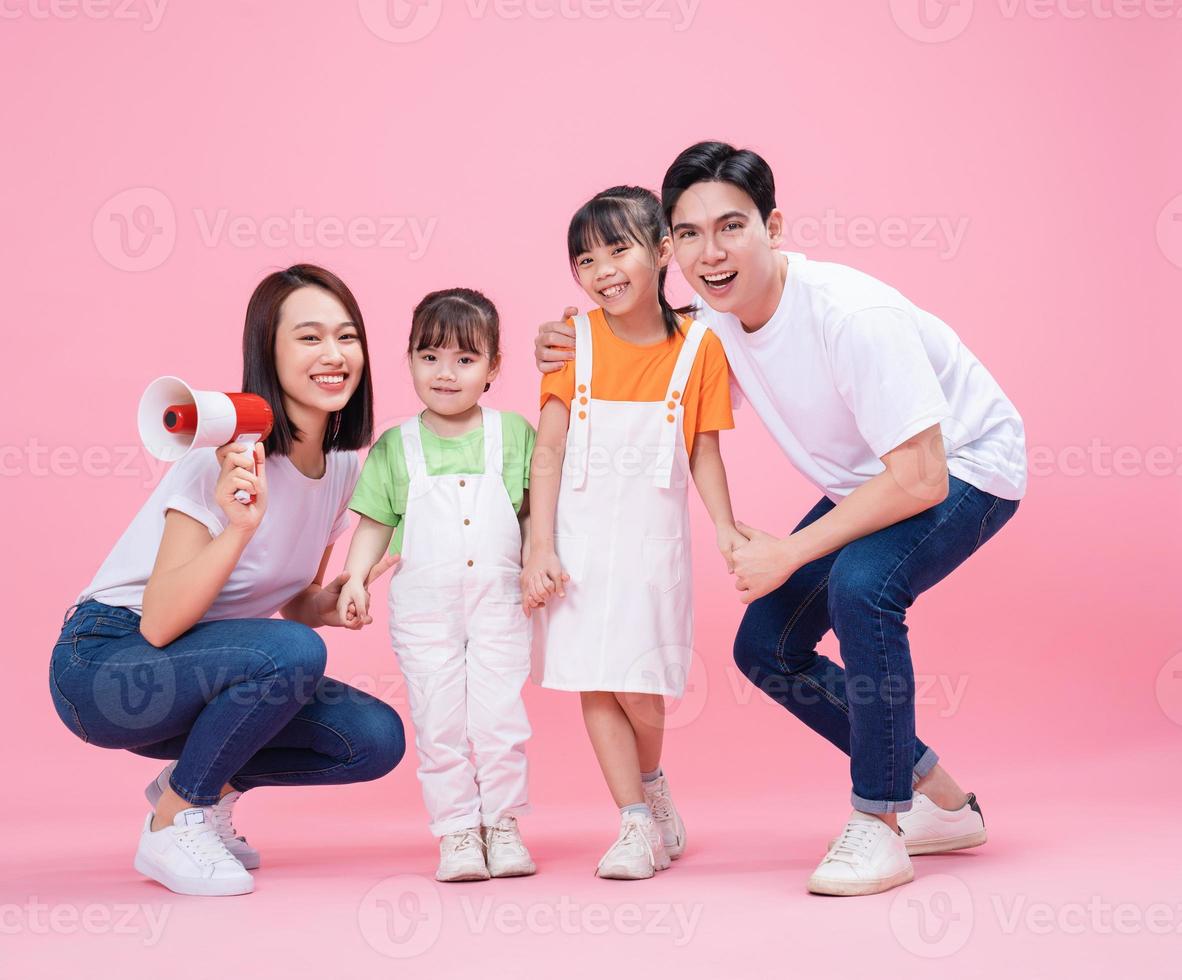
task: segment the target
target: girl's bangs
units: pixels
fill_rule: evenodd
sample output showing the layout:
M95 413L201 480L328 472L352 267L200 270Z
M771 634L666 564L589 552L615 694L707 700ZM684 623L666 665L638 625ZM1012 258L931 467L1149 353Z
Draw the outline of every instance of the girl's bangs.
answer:
M595 199L586 204L573 216L568 233L568 247L569 257L572 263L577 256L597 247L628 241L644 246L648 245L637 229L633 209L624 201L608 199Z

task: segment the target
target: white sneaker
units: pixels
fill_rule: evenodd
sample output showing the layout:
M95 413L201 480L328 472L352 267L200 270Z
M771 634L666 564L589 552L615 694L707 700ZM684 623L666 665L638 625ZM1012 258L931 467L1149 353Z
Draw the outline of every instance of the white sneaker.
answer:
M149 814L145 821L134 862L135 870L159 882L178 894L206 896L224 896L251 893L255 887L253 877L228 850L213 828L209 807L191 807L179 812L171 825L155 832L151 828L153 814Z
M599 862L596 873L601 878L632 880L651 878L656 871L667 869L670 865L670 859L666 851L659 828L651 817L638 813L630 813L622 817L619 835L616 841Z
M470 828L443 836L440 840L440 861L436 874L436 881L447 882L485 880L490 877L485 858L484 846L479 828Z
M983 816L974 794L969 793L965 804L957 810L949 810L938 806L922 793L914 792L912 810L898 814L899 827L904 833L909 855L933 854L975 847L985 843L987 838Z
M901 834L897 834L880 819L854 810L845 827L809 880L808 889L811 893L844 896L875 894L911 881L915 874Z
M658 779L643 783L645 802L649 805L654 821L659 829L670 860L677 860L684 851L686 840L686 832L684 824L670 796L666 777L662 774Z
M487 859L487 869L490 876L495 878L533 875L536 871L536 866L522 840L515 817L506 815L494 825L483 827L482 832Z
M213 826L227 848L247 870L257 869L261 862L260 853L248 843L245 837L238 834L232 823L232 809L242 794L236 790L219 799L218 803L211 807ZM145 787L145 796L155 811L164 790L168 787L170 777L177 763L174 761L165 767L157 777Z

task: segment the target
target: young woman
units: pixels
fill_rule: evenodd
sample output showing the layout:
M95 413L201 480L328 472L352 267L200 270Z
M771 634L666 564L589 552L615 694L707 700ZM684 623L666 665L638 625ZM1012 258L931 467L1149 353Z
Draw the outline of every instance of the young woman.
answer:
M699 323L677 315L664 296L665 271L673 250L657 196L639 187L614 187L595 196L573 216L568 233L569 262L583 290L600 307L576 321L579 339L576 360L543 380L541 417L531 477L531 551L521 579L525 601L538 620L538 673L543 687L580 692L584 722L609 789L620 812L619 836L598 864L598 876L621 879L648 879L684 852L686 828L671 799L660 764L664 727L664 696L682 696L693 645L693 612L687 487L691 477L715 525L718 546L726 560L746 540L735 527L719 446L719 430L732 428L727 364L718 340Z
M135 859L136 869L182 895L230 895L251 892L259 855L233 828L232 808L242 792L261 786L345 783L378 778L396 766L405 751L402 723L393 709L371 696L325 676L326 648L315 627L343 625L335 607L346 575L322 585L334 541L348 526L346 507L360 468L356 451L372 439L372 393L363 320L353 295L338 277L313 265L299 265L266 277L256 288L246 312L242 390L263 396L274 410L275 428L264 444L193 451L170 468L67 615L51 659L50 688L58 715L83 742L173 761L145 790L154 810L145 818ZM394 562L385 558L369 571L373 579ZM239 488L255 496L251 503L235 500Z

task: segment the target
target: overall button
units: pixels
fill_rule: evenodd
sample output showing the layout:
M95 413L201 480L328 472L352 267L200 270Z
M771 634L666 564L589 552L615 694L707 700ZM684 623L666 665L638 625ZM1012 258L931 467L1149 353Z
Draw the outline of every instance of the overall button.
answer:
M588 403L588 399L584 396L579 398L579 402L580 404L585 405Z
M467 562L468 567L472 567L474 565L474 561L470 559Z
M587 390L587 386L584 384L580 384L578 387L578 393L585 393Z
M459 481L459 486L461 487L465 487L466 485L466 481L462 479L460 480Z
M667 403L667 407L670 409L675 409L676 407L676 402L671 400Z
M675 421L675 416L671 414L667 416L667 421L671 423Z
M586 412L581 410L578 414L579 419L584 420L582 419L586 419Z
M467 518L466 517L463 521L463 522L465 526L470 525L471 521Z
M675 399L676 399L680 398L681 394L679 391L673 391L671 397Z

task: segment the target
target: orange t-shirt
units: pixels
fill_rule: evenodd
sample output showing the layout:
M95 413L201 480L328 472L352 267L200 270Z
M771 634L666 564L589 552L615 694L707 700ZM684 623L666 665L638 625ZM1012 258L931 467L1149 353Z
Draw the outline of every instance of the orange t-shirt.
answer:
M592 394L597 399L611 401L661 402L665 398L677 359L685 341L684 333L652 345L636 345L616 337L607 323L601 308L589 312L593 344ZM691 453L696 433L734 428L729 385L729 368L721 342L712 330L707 330L698 349L681 401L684 407L684 431L687 453ZM560 399L569 409L575 392L575 363L572 359L559 370L542 376L541 405L551 396ZM682 330L688 325L688 319L682 319Z

